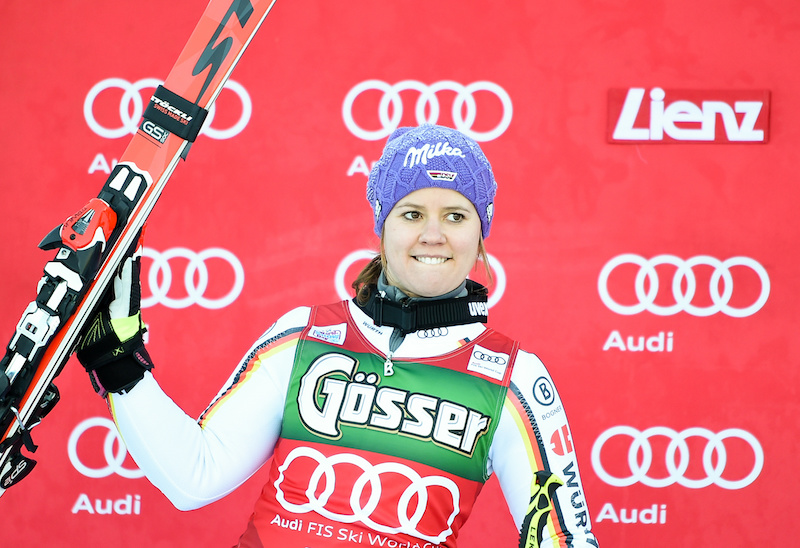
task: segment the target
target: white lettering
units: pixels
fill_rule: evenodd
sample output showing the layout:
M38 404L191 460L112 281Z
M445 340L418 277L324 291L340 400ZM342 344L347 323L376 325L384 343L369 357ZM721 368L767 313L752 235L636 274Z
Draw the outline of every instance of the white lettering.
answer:
M617 513L612 503L608 502L601 509L595 520L598 523L608 519L614 523L625 523L630 524L634 523L651 524L665 524L667 515L667 505L663 504L659 505L655 504L649 507L640 509L629 509L623 508Z
M400 432L427 440L431 439L444 446L466 454L472 454L480 436L488 430L491 417L457 403L424 394L414 393L387 386L378 387L378 374L356 372L357 362L350 356L331 353L317 358L302 377L298 394L298 407L303 424L310 430L318 434L338 439L342 435L340 424L347 424ZM507 361L507 354L482 354L488 358Z
M4 483L3 488L13 484L14 480L28 468L30 461L22 459L18 462L12 473L4 479ZM31 326L31 328L35 330L35 327Z
M631 88L628 92L625 100L612 137L617 140L649 140L653 132L653 127L649 130L646 128L634 128L634 124L636 120L645 92L644 88Z
M373 535L372 533L368 532L368 537L370 544L374 546L375 545L383 546L386 542L386 538L379 535Z
M86 511L91 514L95 514L91 502L87 495L82 493L79 496L76 502L73 506L71 511L74 515L81 511Z
M93 505L91 500L86 493L81 493L70 511L74 514L84 511L90 514L107 515L141 515L141 496L137 494L133 495L129 494L122 498L114 500L110 499L95 499Z
M102 153L98 153L94 158L88 170L88 173L91 174L97 171L101 171L107 174L110 174L113 167L115 167L117 163L117 159L112 159L111 166L107 161Z
M476 444L477 437L488 428L489 422L489 417L481 414L473 410L469 410L469 416L467 421L467 425L464 431L460 447L461 451L471 454Z
M418 164L427 165L428 160L438 156L457 156L462 158L466 158L465 154L457 147L451 147L448 142L438 142L434 147L428 142L420 148L412 147L409 148L404 159L404 167L412 168Z
M133 498L131 495L127 495L125 498L114 501L113 509L115 514L120 515L131 515L133 512ZM139 496L140 495L136 495L138 503Z
M298 398L299 410L304 423L314 431L332 437L337 437L341 434L337 424L337 419L344 397L344 393L347 382L327 376L336 373L341 373L350 378L357 362L353 358L340 354L326 354L313 362L301 380ZM319 384L322 384L321 395L325 396L325 400L320 409L317 404L316 395Z
M430 435L433 429L434 423L431 413L436 409L437 401L435 397L419 394L413 394L409 397L406 409L411 418L404 420L400 430L405 433L425 438Z
M738 128L738 133L731 137L732 130L728 135L730 140L735 141L763 141L765 137L763 130L755 130L755 124L763 107L763 103L759 101L738 101L734 103L734 112L744 114L741 124ZM728 128L726 124L726 132Z
M398 430L403 418L403 410L401 405L405 403L408 393L404 391L397 389L387 387L379 389L375 402L380 413L373 413L370 419L370 425L379 428L389 430Z
M359 532L350 530L345 528L340 528L338 531L337 540L344 541L357 544L361 544L363 537L363 532Z
M611 348L617 348L622 351L627 350L620 334L619 331L614 330L609 336L605 343L603 347L603 351L607 351Z
M308 524L307 533L311 533L314 532L317 536L321 536L325 538L331 538L333 535L333 526L330 525L326 525L310 521Z
M368 177L370 173L370 169L367 165L366 161L364 157L359 155L360 156L356 156L350 165L347 172L347 176L351 176L356 173L361 173ZM374 167L374 161L373 164Z
M277 513L270 524L276 525L282 528L298 531L302 531L302 520L298 518L291 520L287 518L283 518Z
M160 111L164 109L170 113L174 114L173 118L178 117L183 118L187 122L192 121L192 116L191 116L170 104L169 102L158 98L152 95L151 99L156 105L157 107L161 107Z
M639 519L640 523L647 524L653 524L657 523L657 518L658 508L656 504L653 504L652 507L640 510L639 515Z
M615 348L621 351L630 351L634 352L646 350L650 352L672 352L674 348L673 332L660 332L655 335L647 337L643 336L629 336L624 339L622 335L619 331L615 330L610 333L601 350L606 351Z
M363 425L367 423L372 410L372 403L376 398L376 387L372 385L357 383L348 383L345 396L339 415L340 420L350 423Z
M764 104L760 101L737 101L732 105L722 101L702 101L701 106L686 100L679 100L666 104L665 99L665 90L657 87L650 91L650 117L647 127L635 127L645 94L645 88L630 88L627 93L613 133L614 140L646 141L662 141L665 134L672 139L679 141L715 141L717 120L719 115L728 140L738 142L757 142L764 141L764 131L754 129ZM744 115L739 123L736 113Z
M469 312L471 316L484 316L488 315L488 303L484 302L469 302L468 305Z

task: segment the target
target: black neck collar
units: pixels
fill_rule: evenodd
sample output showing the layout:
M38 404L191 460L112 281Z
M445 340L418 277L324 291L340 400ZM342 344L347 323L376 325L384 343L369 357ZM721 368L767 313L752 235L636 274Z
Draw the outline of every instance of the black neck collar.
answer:
M421 330L456 325L462 325L477 322L486 323L488 319L487 291L485 287L471 280L467 280L468 294L464 297L430 300L405 300L401 302L394 302L380 295L377 288L373 288L369 300L363 305L356 303L367 315L371 317L377 326L388 326L397 328L405 334Z

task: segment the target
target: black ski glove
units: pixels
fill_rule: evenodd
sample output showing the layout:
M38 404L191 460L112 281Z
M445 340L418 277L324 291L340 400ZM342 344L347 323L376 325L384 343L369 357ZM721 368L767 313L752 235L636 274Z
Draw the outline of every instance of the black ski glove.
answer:
M110 393L125 393L135 386L153 366L151 359L144 345L143 335L146 330L141 320L140 304L141 300L140 272L141 266L141 242L133 255L125 258L113 280L113 284L95 316L85 327L76 354L79 361L88 372L95 391L103 397Z

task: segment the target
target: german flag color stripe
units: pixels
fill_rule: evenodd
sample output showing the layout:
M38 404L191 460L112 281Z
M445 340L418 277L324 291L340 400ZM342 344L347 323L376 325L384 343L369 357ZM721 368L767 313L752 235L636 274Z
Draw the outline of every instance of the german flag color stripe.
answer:
M279 353L296 346L300 338L301 329L288 331L269 339L257 347L245 358L239 371L235 376L231 384L208 408L199 419L199 423L202 428L206 421L210 419L218 409L244 385L260 367L262 362Z

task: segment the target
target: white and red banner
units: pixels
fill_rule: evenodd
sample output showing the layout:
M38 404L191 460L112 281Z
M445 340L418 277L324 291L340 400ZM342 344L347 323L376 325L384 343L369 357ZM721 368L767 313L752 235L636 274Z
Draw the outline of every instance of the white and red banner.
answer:
M148 222L143 278L144 308L156 377L167 393L194 417L201 413L247 348L274 320L293 307L347 298L350 281L377 247L365 194L367 174L393 128L427 121L457 127L481 142L499 182L495 221L487 245L496 281L490 297L490 323L545 361L564 400L572 431L549 439L557 452L577 454L593 528L602 546L792 546L796 536L787 522L795 505L800 349L797 152L800 147L800 12L791 0L555 2L405 2L279 0L222 92L186 162L181 162ZM42 237L95 196L127 144L151 93L167 74L206 5L203 1L78 1L53 4L0 3L2 80L0 296L0 332L9 339L51 253L36 248ZM228 498L200 510L180 513L149 483L127 455L106 410L77 361L71 360L56 381L63 400L33 433L38 467L0 499L2 545L230 546L236 544L267 475L265 468ZM490 480L459 540L462 547L515 546L516 534L496 482Z

